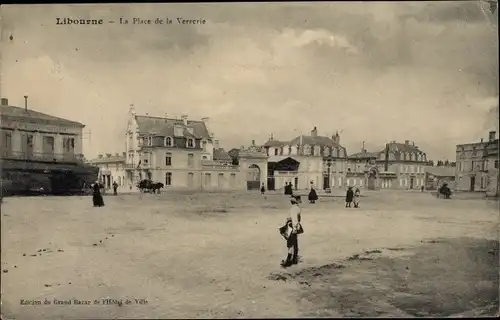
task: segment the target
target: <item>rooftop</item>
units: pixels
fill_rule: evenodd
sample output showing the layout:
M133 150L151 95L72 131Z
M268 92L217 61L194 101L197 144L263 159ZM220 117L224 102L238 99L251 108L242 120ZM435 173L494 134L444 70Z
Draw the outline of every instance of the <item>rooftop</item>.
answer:
M169 136L174 136L174 129L175 125L179 125L184 127L184 136L199 139L205 138L206 139L211 140L211 137L209 133L205 123L203 121L187 120L187 125L184 124L184 120L180 119L176 119L150 116L136 115L135 118L139 127L139 132L142 134L153 134ZM187 128L193 128L193 133L191 134Z
M89 163L95 164L98 163L105 163L120 162L125 161L126 155L125 157L125 153L119 154L120 153L111 154L110 153L103 155L101 154L96 158L89 161Z
M432 174L436 176L444 177L448 177L455 176L455 167L443 166L438 166L440 167L434 166L425 166L424 168L424 172Z
M219 149L214 148L213 158L214 160L225 161L230 161L232 160L228 153L222 148L217 148Z
M84 127L85 125L79 122L74 121L54 116L44 113L29 109L22 108L6 104L2 104L0 114L2 118L7 117L20 119L27 120L31 122L42 124L52 124L66 126L71 126ZM2 100L2 103L9 103L5 100Z

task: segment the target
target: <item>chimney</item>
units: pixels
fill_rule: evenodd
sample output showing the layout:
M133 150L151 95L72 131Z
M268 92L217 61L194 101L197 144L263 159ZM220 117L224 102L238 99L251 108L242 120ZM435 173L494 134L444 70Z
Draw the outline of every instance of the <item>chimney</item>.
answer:
M182 115L181 118L183 122L183 123L186 127L188 123L188 116L186 115Z
M405 140L405 145L409 145L409 140Z
M1 98L1 105L4 106L8 106L8 99L6 98Z
M489 134L489 141L491 142L495 140L496 138L496 131L490 131Z
M317 127L314 127L312 131L311 132L311 136L313 137L317 137Z
M26 95L24 96L25 102L25 111L28 111L28 102L27 99L28 101L28 96Z
M332 139L335 143L340 144L340 137L338 131L337 131L335 135L332 136Z
M214 149L218 150L219 148L219 141L220 140L216 139L214 141Z
M252 146L255 146L255 140L252 140Z

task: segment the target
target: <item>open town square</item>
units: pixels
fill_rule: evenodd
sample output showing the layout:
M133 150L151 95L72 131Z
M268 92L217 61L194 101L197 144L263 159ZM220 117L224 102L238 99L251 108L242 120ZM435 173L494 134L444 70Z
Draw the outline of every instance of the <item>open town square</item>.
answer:
M7 319L203 318L306 317L364 317L465 316L494 315L498 310L498 201L484 199L473 194L458 195L452 199L437 198L430 192L388 191L364 191L359 208L344 208L344 194L321 195L315 204L301 203L304 233L300 235L300 262L285 270L278 265L286 250L278 230L288 213L289 197L279 193L239 192L223 193L182 193L105 195L106 207L94 208L89 197L14 197L4 199L2 206L2 314Z
M0 320L63 319L201 319L483 317L499 317L499 231L500 147L498 23L498 0L459 1L335 1L311 2L66 4L2 5L0 9L1 86L0 109Z

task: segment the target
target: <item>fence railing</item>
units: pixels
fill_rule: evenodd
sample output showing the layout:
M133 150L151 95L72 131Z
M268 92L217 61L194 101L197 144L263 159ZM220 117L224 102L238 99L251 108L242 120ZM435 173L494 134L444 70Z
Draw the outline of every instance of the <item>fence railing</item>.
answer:
M82 154L60 153L47 153L27 152L11 151L3 149L0 153L2 159L20 160L33 161L56 162L83 162L86 160Z

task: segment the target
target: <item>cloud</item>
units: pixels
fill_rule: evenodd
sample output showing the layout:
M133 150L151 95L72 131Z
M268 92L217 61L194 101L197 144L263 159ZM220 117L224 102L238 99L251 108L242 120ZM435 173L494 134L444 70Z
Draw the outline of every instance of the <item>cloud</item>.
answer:
M349 151L357 152L363 140L370 146L383 145L386 140L413 140L432 157L453 159L455 144L474 140L483 133L491 102L498 98L498 55L497 30L485 19L449 14L462 4L400 3L256 4L243 3L220 6L213 4L78 5L12 6L2 7L2 94L18 104L23 104L23 94L29 94L30 104L34 109L85 122L94 137L84 145L90 156L103 152L120 152L123 148L123 134L129 104L134 103L138 112L160 115L188 114L193 117L210 116L212 129L226 149L253 141L264 142L272 131L277 139L290 139L317 126L320 134L331 135L337 130L344 130L341 139ZM208 24L195 26L116 26L63 27L54 25L55 17L71 17L117 19L121 17L164 17L205 18ZM14 41L7 40L11 33Z

